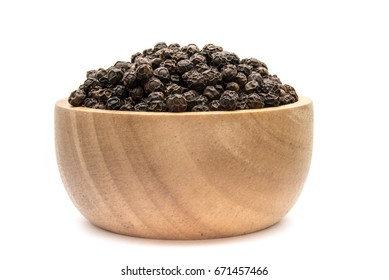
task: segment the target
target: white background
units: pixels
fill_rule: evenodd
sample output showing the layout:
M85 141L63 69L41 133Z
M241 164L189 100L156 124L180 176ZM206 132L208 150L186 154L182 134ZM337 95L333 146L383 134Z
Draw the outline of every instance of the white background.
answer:
M199 1L36 1L2 1L0 5L0 93L0 119L1 125L0 148L0 279L132 279L120 275L120 268L142 266L155 267L167 266L196 267L210 269L220 266L268 266L269 274L266 279L389 279L387 264L389 258L388 201L389 144L388 129L389 78L388 9L383 1ZM283 82L292 84L300 94L312 97L315 109L315 138L311 170L303 192L295 206L282 222L264 231L240 237L203 241L159 241L120 236L92 227L77 211L65 192L56 166L53 131L53 111L55 101L65 97L83 81L86 70L109 66L118 60L129 60L131 54L153 46L157 41L176 42L182 44L195 43L200 46L212 42L243 57L257 57L268 64L270 72L279 76ZM168 279L211 279L221 277L174 277ZM246 275L225 279L252 279Z

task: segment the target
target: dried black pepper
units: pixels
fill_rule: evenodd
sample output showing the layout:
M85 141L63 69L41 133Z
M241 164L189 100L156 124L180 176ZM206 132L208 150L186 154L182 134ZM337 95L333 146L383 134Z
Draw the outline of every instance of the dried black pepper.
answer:
M82 90L74 90L70 95L68 99L68 102L73 106L81 106L84 102L85 98L87 97L86 93Z
M176 43L168 45L164 42L159 42L152 48L148 48L131 56L129 61L118 61L111 67L87 71L85 80L78 89L71 92L68 98L69 104L76 107L81 106L97 109L120 110L126 111L179 112L191 111L195 112L206 111L256 109L290 104L298 101L298 96L295 89L287 84L283 84L277 75L269 74L267 64L255 58L246 58L240 59L235 53L224 50L221 46L207 44L201 49L193 43L182 47Z
M227 90L221 95L220 100L220 107L226 110L235 110L237 105L238 95L236 92Z
M187 107L187 103L185 97L181 94L172 94L167 97L166 102L168 111L173 112L183 112L185 111Z
M123 101L119 98L115 96L110 98L107 101L107 109L114 110L119 110L122 105L123 105Z

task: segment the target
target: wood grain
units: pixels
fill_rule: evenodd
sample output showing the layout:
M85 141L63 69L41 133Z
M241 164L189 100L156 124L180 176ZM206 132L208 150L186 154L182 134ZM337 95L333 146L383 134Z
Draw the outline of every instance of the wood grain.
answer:
M299 102L281 107L229 112L176 113L123 112L70 107L66 100L57 101L55 108L55 135L57 159L60 172L64 185L73 203L88 220L97 226L116 233L147 238L170 239L200 239L224 237L245 234L269 227L282 219L295 203L303 187L310 165L313 134L313 107L310 98L300 97Z

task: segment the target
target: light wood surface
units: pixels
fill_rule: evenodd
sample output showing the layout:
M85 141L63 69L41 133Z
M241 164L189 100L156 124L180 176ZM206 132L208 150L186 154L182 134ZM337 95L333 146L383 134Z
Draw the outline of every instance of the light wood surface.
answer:
M124 112L71 107L66 100L57 101L55 108L55 137L58 166L65 187L72 201L82 214L94 225L116 233L147 238L170 239L200 239L224 237L245 234L266 228L280 221L295 203L303 187L310 166L313 134L313 107L310 99L301 96L299 102L281 107L229 112L176 113Z

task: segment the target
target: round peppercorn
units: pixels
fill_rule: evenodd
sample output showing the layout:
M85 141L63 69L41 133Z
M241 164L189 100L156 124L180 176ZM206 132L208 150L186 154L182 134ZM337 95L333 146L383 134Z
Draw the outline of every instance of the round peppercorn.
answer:
M237 67L237 69L238 71L243 73L247 76L251 74L252 73L252 69L253 67L247 64L239 64Z
M168 111L173 112L183 112L186 110L187 106L187 102L185 98L182 94L172 94L167 97L166 102L167 107Z
M129 88L132 88L136 86L137 84L137 79L136 72L134 70L130 70L126 72L125 72L122 80L123 84L124 85Z
M151 101L163 101L165 96L164 96L163 92L153 92L148 95L148 99Z
M237 83L240 87L242 87L246 84L248 80L245 74L241 72L238 72L234 78L233 77L233 81Z
M208 85L213 86L221 82L222 78L221 74L218 70L214 68L210 68L210 69L204 71L202 74L205 80L207 86Z
M119 98L115 96L113 97L112 97L108 99L106 104L107 108L107 109L112 110L119 110L120 108L123 104L122 100Z
M177 73L182 75L184 73L189 71L193 69L194 67L193 63L188 59L185 59L178 61L176 67L177 65Z
M202 54L198 53L194 53L190 58L190 59L194 66L195 65L202 63L204 64L206 63L206 59Z
M154 48L154 52L164 48L167 48L167 44L164 42L157 42L159 43L155 44Z
M123 85L117 85L117 86L113 88L112 92L112 96L115 96L123 100L124 99L128 97L128 92L125 86Z
M150 93L156 91L163 91L164 89L164 85L158 78L154 77L151 77L146 83L145 82L144 89L146 93Z
M68 99L68 102L73 106L82 106L86 97L87 97L86 93L82 90L74 90L70 95Z
M238 72L236 66L231 64L228 64L222 68L221 75L222 79L224 82L228 82L232 81L235 76L236 76Z
M182 60L188 59L188 55L184 52L177 50L173 53L173 55L172 59L178 62Z
M136 76L138 80L142 81L146 81L152 77L153 75L153 70L150 64L140 64L136 69Z
M214 100L209 103L209 107L211 111L216 111L220 110L221 106L220 105L220 100Z
M182 51L186 52L189 56L193 56L192 55L199 52L200 50L196 44L189 44L189 45L182 47Z
M130 63L125 61L117 61L114 65L114 67L121 69L121 70L123 73L128 70L129 70L130 66Z
M259 95L256 93L250 93L252 94L248 95L246 103L250 109L254 109L263 108L265 105L264 98Z
M89 92L89 96L93 98L95 98L100 101L105 101L112 97L112 89L106 88L95 88Z
M141 100L143 96L144 92L143 88L140 86L133 88L128 90L129 94L129 96L133 99L131 100L137 101Z
M189 88L198 91L202 91L206 86L207 85L204 77L202 74L195 70L191 70L183 74L182 78L185 81Z
M284 95L279 97L279 99L280 105L284 105L289 104L296 102L295 98L290 94L286 94Z
M190 90L185 92L184 91L183 95L185 98L187 102L187 109L191 110L195 105L197 105L196 99L199 95L199 93L193 90Z
M219 99L221 95L217 89L213 86L207 86L204 90L203 92L203 96L207 97L208 100L212 100Z
M165 90L166 95L178 94L182 94L184 92L184 88L181 86L175 83L172 83L168 84Z
M169 70L165 67L159 67L155 69L153 73L154 73L154 76L161 80L165 82L170 80L170 75Z
M107 109L106 103L104 102L99 102L93 106L93 109L103 109L103 110Z
M279 85L276 81L269 79L264 79L264 81L262 85L261 86L262 91L264 91L266 93L277 95L279 94Z
M111 67L110 69L109 67L107 74L108 82L112 85L118 85L121 81L123 77L123 73L121 69L116 67Z
M255 93L259 92L260 88L258 83L254 80L247 82L245 86L244 87L244 91L248 93Z
M212 69L214 67L210 67L208 64L204 63L198 63L196 66L196 70L201 73L203 73L208 70Z
M225 110L235 110L237 106L238 95L236 92L227 90L221 95L220 100L220 107Z
M275 94L271 93L266 94L260 95L263 97L265 105L265 107L276 107L280 105L280 103L279 96Z
M82 85L85 92L89 92L93 87L98 86L98 84L99 84L97 79L96 78L92 78L90 77L86 79Z
M93 108L98 104L98 100L95 98L86 98L84 101L83 105L84 107Z
M217 67L217 68L221 68L221 67L226 65L227 63L226 57L224 56L223 52L214 52L216 53L212 53L211 58L211 65Z
M242 110L249 109L249 107L247 103L243 101L238 101L237 103L236 110Z
M151 65L153 69L155 69L159 67L162 61L162 59L158 57L154 57L156 58L151 59Z
M207 97L203 95L198 95L200 96L197 96L194 100L195 105L207 105L209 101Z
M257 67L259 68L255 68L255 72L257 72L263 77L267 76L269 75L268 70L267 68L263 67Z
M138 52L134 54L131 56L131 62L134 63L137 57L141 57L142 55L142 53L140 52Z
M226 51L223 51L225 58L227 62L227 63L235 65L238 65L240 63L240 59L235 53L231 53Z
M262 86L263 84L263 80L262 75L256 72L252 72L247 78L248 81L255 81L259 84L258 85Z
M167 59L167 60L162 61L160 65L160 67L164 67L168 69L170 74L174 74L176 71L176 65L175 61L171 59Z
M225 89L227 90L231 90L237 92L241 91L240 90L240 87L238 83L234 82L230 82L226 84Z
M165 112L167 110L167 106L165 102L161 100L152 100L148 105L148 111L157 112Z

